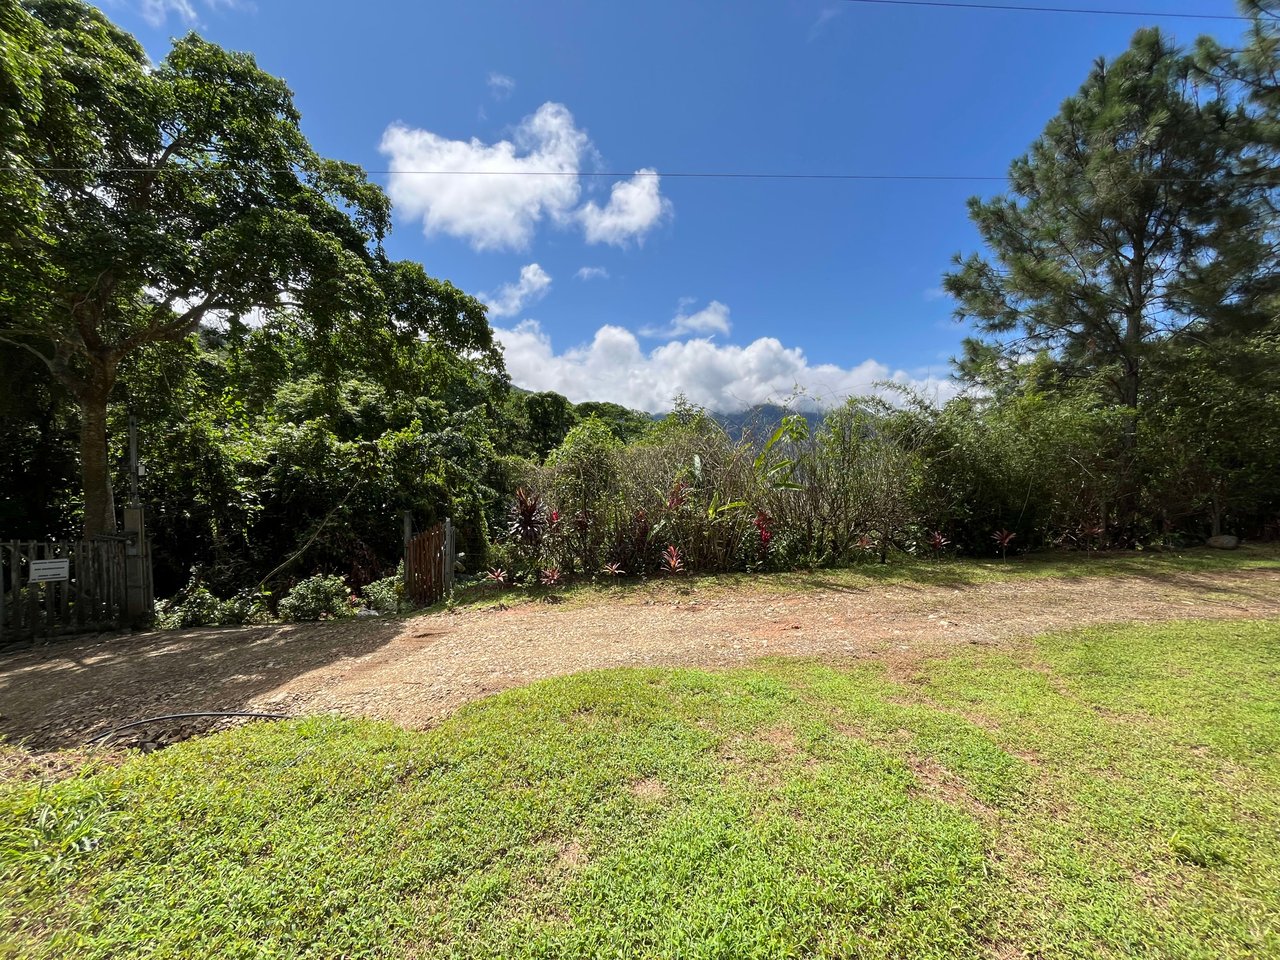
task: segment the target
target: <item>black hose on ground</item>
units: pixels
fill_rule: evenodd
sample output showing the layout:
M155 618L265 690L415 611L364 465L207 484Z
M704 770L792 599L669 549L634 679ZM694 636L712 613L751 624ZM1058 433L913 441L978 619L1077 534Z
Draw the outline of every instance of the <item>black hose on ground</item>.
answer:
M93 745L101 742L103 745L119 733L129 729L154 723L173 720L212 717L219 718L290 719L289 715L249 712L227 711L211 711L209 712L197 712L181 713L159 716L131 722L116 727L87 741L87 745Z

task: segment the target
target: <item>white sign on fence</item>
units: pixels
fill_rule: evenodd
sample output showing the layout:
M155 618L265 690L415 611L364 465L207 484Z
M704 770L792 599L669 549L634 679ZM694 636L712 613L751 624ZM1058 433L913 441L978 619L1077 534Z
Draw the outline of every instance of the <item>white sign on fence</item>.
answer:
M34 560L30 562L29 577L28 583L56 581L63 581L69 579L69 559L56 559Z

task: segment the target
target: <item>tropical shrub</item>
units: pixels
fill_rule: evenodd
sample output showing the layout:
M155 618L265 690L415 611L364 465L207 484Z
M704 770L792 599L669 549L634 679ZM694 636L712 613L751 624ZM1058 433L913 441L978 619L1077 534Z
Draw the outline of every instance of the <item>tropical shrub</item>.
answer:
M334 619L350 615L354 612L350 600L351 592L344 577L328 574L318 574L301 581L291 588L280 602L279 611L281 619L292 622Z
M361 588L361 595L366 605L377 612L394 614L400 612L404 604L404 576L402 563L397 573L370 583Z

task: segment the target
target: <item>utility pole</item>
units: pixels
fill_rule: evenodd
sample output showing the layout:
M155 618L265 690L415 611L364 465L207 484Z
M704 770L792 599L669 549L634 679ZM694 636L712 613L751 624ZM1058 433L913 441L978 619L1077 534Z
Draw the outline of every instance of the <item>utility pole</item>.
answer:
M137 438L137 417L131 414L129 418L129 451L130 473L130 508L137 508L141 506L139 499L138 487L139 469Z

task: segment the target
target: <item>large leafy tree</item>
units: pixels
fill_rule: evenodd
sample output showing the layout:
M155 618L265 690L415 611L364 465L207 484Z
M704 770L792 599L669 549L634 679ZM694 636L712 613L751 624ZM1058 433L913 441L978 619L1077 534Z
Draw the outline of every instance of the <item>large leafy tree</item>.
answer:
M1191 61L1156 30L1142 30L1127 51L1112 62L1098 61L1077 95L1068 99L1027 153L1011 164L1008 194L970 201L970 215L989 249L989 256L956 257L957 269L945 277L945 287L959 302L958 315L975 321L980 335L968 341L961 371L978 377L994 358L1048 350L1066 372L1103 378L1115 403L1134 410L1140 405L1143 368L1157 345L1182 336L1192 337L1257 305L1245 294L1269 267L1266 237L1269 221L1238 177L1240 156L1254 130L1227 87L1205 84ZM1126 446L1132 450L1135 420Z
M387 262L380 243L389 227L389 201L355 166L323 159L306 142L288 86L260 69L250 55L229 52L192 34L176 42L164 61L151 65L138 43L81 0L0 0L5 103L0 120L9 170L0 199L0 253L12 266L0 283L0 342L33 355L64 386L78 407L85 532L88 537L116 527L106 440L107 410L123 361L145 346L183 341L203 325L223 325L235 337L251 318L288 313L319 356L365 359L371 367L395 357L395 345L424 336L484 356L500 367L482 306L449 285L429 278L418 265Z

